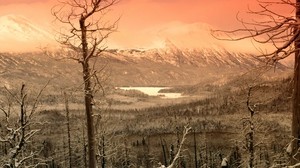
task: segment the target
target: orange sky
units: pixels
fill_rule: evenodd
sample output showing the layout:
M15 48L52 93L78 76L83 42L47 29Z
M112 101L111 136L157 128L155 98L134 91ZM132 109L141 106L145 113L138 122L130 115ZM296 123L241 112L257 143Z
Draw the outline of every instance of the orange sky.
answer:
M207 23L215 27L223 29L230 29L237 28L239 25L235 18L237 12L247 11L247 7L248 5L255 8L256 0L121 0L121 2L116 6L110 14L112 18L122 16L119 26L119 32L113 35L113 37L118 45L124 45L128 42L128 47L137 47L137 44L151 45L145 41L149 41L149 37L146 37L150 30L159 30L159 27L173 24L174 22L184 24ZM53 24L53 18L50 12L51 8L56 2L56 0L0 0L0 16L10 14L14 14L23 15L38 24L49 29Z
M113 14L121 14L122 16L121 26L130 27L133 25L137 28L142 28L173 21L180 21L188 23L201 22L205 22L217 26L222 26L231 25L235 22L235 15L240 11L247 11L247 5L253 7L257 0L122 0L114 9ZM11 14L19 14L24 15L36 21L40 22L44 20L48 21L51 19L50 10L53 5L56 4L56 0L0 0L0 15Z
M220 26L232 25L230 24L235 21L235 16L238 11L246 10L247 4L251 4L254 0L179 0L122 0L118 5L114 7L114 11L110 15L122 15L121 25L119 26L127 28L134 27L137 29L174 21L179 21L187 23L202 22L209 23L213 25ZM36 21L40 22L51 19L50 10L52 6L56 3L56 0L0 0L0 15L11 14L19 14L24 15Z

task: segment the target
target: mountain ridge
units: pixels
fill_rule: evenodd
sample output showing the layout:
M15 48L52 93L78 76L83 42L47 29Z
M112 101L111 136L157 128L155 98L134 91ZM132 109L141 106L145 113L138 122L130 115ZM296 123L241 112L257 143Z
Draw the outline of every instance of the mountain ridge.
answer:
M238 52L217 44L209 44L217 40L208 41L206 46L201 48L186 48L179 45L177 41L174 41L166 36L164 43L164 47L143 49L109 49L102 53L102 57L99 58L96 67L102 69L105 65L107 76L110 76L110 84L116 86L159 86L188 85L195 84L206 81L215 81L215 83L224 83L222 78L226 78L236 76L256 68L268 66L263 59L256 58L254 54L250 54L242 50ZM6 73L1 76L5 81L16 81L31 80L38 83L44 82L50 78L57 78L56 82L62 82L66 85L70 85L79 83L75 81L81 81L80 72L80 65L75 62L70 61L58 61L45 55L41 52L13 53L4 53L0 54L0 66ZM7 21L8 28L10 23L16 23L14 27L23 32L29 31L34 33L28 40L39 38L34 32L39 32L43 38L51 35L36 26L27 19L20 16L6 16L1 19ZM195 32L200 25L193 25L191 31L189 31L189 26L184 27L179 27L171 29L173 33L183 32L183 35L187 33ZM285 72L289 68L280 63L274 68L279 72ZM207 25L203 25L201 31L208 33L209 26ZM14 47L19 47L20 43L14 43ZM24 42L27 44L32 46L31 42ZM160 32L166 31L168 27ZM201 43L207 43L202 40Z
M95 66L98 70L104 68L102 77L110 79L106 82L113 86L166 86L189 85L214 81L215 84L223 84L230 79L246 73L254 69L265 67L273 68L254 56L240 53L231 53L225 50L220 52L205 50L188 50L186 51L178 49L174 51L169 49L163 49L141 50L131 49L133 50L109 50L104 52L102 56L98 58ZM59 57L55 58L48 56L41 52L34 52L32 53L21 53L17 54L5 53L0 53L0 67L5 73L0 75L0 78L7 83L19 83L23 81L30 81L34 83L43 84L51 79L54 83L65 86L73 86L82 80L80 75L81 67L77 62L68 60L61 60ZM279 76L287 72L291 71L291 69L279 63L275 68L277 73L271 73L271 76ZM267 76L266 77L270 76L270 72Z

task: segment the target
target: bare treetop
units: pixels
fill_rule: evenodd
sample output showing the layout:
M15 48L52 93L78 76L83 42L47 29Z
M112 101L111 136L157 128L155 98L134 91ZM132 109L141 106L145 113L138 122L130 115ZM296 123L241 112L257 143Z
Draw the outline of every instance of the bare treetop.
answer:
M259 9L251 9L249 6L247 14L250 19L242 19L238 13L236 19L242 24L242 28L237 29L229 31L219 30L212 30L212 35L218 39L223 40L234 41L246 39L251 38L255 42L259 44L271 44L275 50L269 51L260 48L256 48L260 51L260 57L265 57L271 63L275 63L295 53L295 48L293 44L299 35L299 31L298 29L299 23L293 14L297 7L295 3L288 0L267 1L257 0ZM289 15L281 14L278 9L282 9L284 4L291 13Z
M84 85L84 96L85 104L86 120L88 143L88 152L89 168L96 168L97 163L96 156L94 122L93 114L94 96L98 87L102 88L102 84L97 75L97 70L95 70L96 59L91 67L91 58L100 56L100 55L105 49L105 41L111 33L115 32L117 28L118 19L112 22L106 20L105 17L110 8L118 2L117 0L61 0L59 4L52 9L52 13L56 19L58 21L65 26L59 33L58 41L67 51L71 51L71 54L67 54L66 56L79 62L82 66L82 74Z
M81 39L83 38L82 29L85 29L87 42L88 45L89 57L93 57L97 56L106 48L105 43L109 35L117 30L117 25L119 18L112 22L105 19L105 15L109 12L110 7L118 3L118 0L72 0L64 1L58 0L59 4L52 8L52 13L57 21L63 25L58 32L57 41L64 46L75 51L79 54L82 52L82 45Z

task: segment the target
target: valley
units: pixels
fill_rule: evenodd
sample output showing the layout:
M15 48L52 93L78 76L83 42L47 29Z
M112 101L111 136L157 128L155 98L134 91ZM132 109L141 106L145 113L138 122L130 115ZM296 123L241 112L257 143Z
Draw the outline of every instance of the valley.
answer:
M102 0L0 0L0 168L296 168L300 166L300 0Z
M225 45L209 36L210 27L205 24L194 24L186 26L176 23L177 28L183 28L183 35L190 34L190 28L196 29L204 39L198 43L204 46L192 48L185 47L177 44L186 42L173 41L167 38L160 42L160 47L146 48L108 48L98 57L91 59L92 84L93 90L92 104L95 134L97 161L103 167L127 168L131 167L150 168L162 165L169 165L183 142L181 155L177 165L182 168L219 167L224 158L228 159L233 168L247 167L249 156L249 137L252 128L255 145L255 167L286 166L289 159L286 149L291 140L292 100L292 87L293 59L278 61L275 67L273 60L255 56L254 52L247 52L235 46ZM81 59L76 59L79 53L63 48L57 49L43 47L31 52L0 52L0 59L0 121L0 137L11 138L14 130L24 130L19 125L21 119L30 122L27 136L33 140L29 141L22 155L31 155L33 150L37 160L29 160L28 163L37 163L41 161L52 168L71 167L87 167L87 138L82 74ZM49 41L49 34L33 24L25 18L14 16L5 16L0 22L4 22L0 33L17 34L32 47L31 42ZM12 145L15 141L0 142L0 154L7 157L12 150ZM191 128L184 141L182 137L186 128ZM7 45L13 39L7 37ZM8 161L2 157L0 163ZM28 36L36 40L31 41ZM71 151L69 157L67 150Z
M244 121L250 118L246 103L248 90L250 85L255 86L250 101L257 111L255 115L256 141L260 143L256 154L259 159L254 163L259 167L287 162L287 157L284 150L289 142L291 107L290 68L280 64L275 70L249 59L246 66L242 61L239 65L220 64L215 69L208 66L176 62L158 61L144 57L132 60L132 56L123 55L124 59L118 59L106 56L97 60L97 68L105 67L102 75L104 92L98 91L94 98L94 104L97 134L97 148L105 150L108 165L114 167L126 167L127 163L135 167L155 167L161 163L166 164L177 150L184 126L189 125L192 129L184 144L183 156L179 162L184 167L194 167L196 154L198 164L216 167L222 163L220 157L227 157L241 164L247 164L241 160L247 160L247 153L243 148L247 131L247 126ZM53 165L65 167L67 156L63 154L66 149L68 131L66 125L67 119L65 98L62 93L67 92L72 152L73 166L84 167L84 152L85 148L81 145L86 141L84 132L84 108L79 65L74 61L56 59L60 57L50 57L41 53L27 53L19 54L4 53L0 55L3 72L0 77L4 86L16 94L21 83L25 83L31 96L35 94L50 80L40 99L39 106L33 120L41 131L36 136L34 146L43 148L41 156L46 158L51 156ZM1 87L2 107L7 107L6 101L10 100L5 88ZM165 98L162 93L177 93L182 97L172 98ZM0 149L6 149L6 145L1 145ZM153 73L149 69L153 71L161 71L162 73ZM17 103L12 108L19 109ZM146 90L155 92L142 92ZM98 151L100 157L102 152ZM239 157L233 153L237 152Z

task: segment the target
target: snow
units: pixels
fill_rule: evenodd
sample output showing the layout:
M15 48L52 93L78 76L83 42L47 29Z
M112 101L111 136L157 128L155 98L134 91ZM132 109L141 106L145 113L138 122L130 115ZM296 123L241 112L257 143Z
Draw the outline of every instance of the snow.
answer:
M259 45L253 46L254 42L250 40L250 39L232 42L233 41L227 41L219 40L212 36L212 30L220 29L209 24L201 22L188 23L184 22L176 21L171 21L163 24L155 25L151 27L148 27L142 30L138 30L134 31L130 30L121 30L110 38L109 41L112 42L122 49L139 48L143 48L149 50L154 48L159 49L163 49L169 47L168 41L170 41L176 46L180 49L199 49L206 48L221 52L225 49L231 52L253 53L257 53L257 48L261 48Z
M9 15L5 15L7 16L2 16L0 19L0 32L1 34L8 33L13 33L10 35L12 35L21 41L29 41L32 39L39 39L48 38L52 36L40 28L39 28L33 24L28 20L27 19L22 17L23 16Z
M287 147L286 150L287 154L290 155L292 154L292 142L290 142Z
M221 163L222 168L223 167L228 166L228 162L227 158L223 158L222 162Z
M36 49L41 46L39 45L53 44L54 42L53 35L41 28L36 25L23 16L17 15L6 15L0 17L0 40L1 44L0 51L11 51L25 49L25 48L29 50Z
M183 63L188 64L192 64L204 66L211 64L215 64L219 66L227 64L229 66L243 63L244 59L245 53L253 52L252 41L227 42L218 40L211 36L211 29L215 29L211 25L204 23L193 23L171 22L163 25L159 25L144 31L144 36L149 42L147 46L138 46L137 49L125 49L121 50L117 49L113 52L106 52L105 57L116 59L124 62L129 61L135 61L137 62L143 59L149 59L149 60L161 63L168 63L178 67ZM0 40L1 44L0 48L0 52L20 51L29 50L40 50L39 47L55 45L57 44L53 39L51 34L38 26L25 17L17 15L8 15L0 17ZM133 38L127 41L133 41L135 36L139 36L142 34L137 33Z

